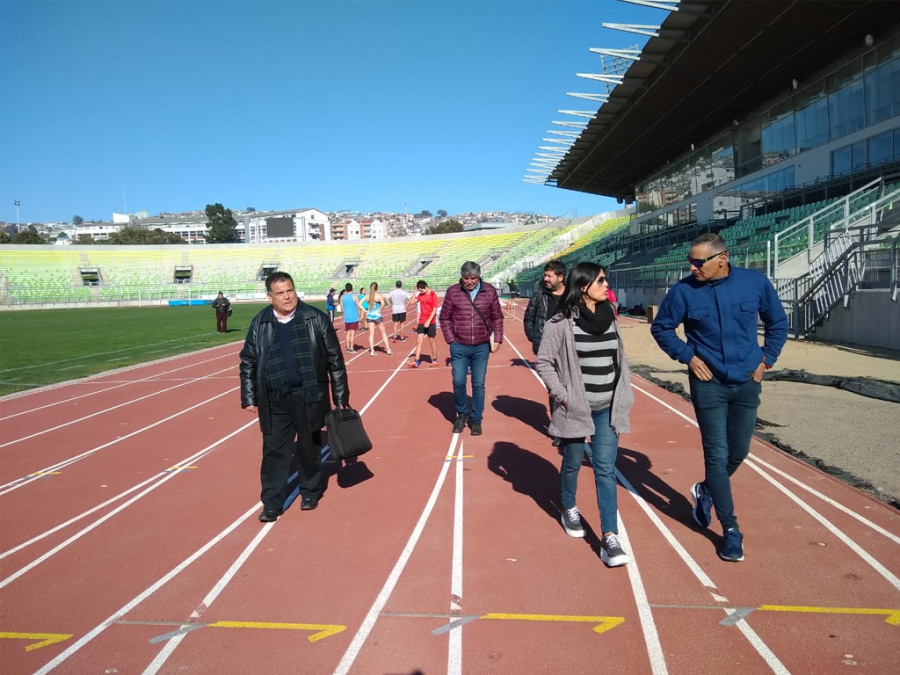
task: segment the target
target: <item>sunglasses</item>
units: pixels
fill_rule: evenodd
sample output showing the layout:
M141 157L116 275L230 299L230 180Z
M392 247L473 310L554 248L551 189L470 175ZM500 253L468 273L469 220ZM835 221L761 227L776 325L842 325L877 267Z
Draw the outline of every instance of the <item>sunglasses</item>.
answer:
M600 276L595 279L594 283L599 286L602 286L603 284L607 283L607 277L605 276Z
M701 267L710 260L728 252L723 250L722 252L712 255L708 257L699 259L693 258L692 259L689 255L686 259L689 264L697 268Z

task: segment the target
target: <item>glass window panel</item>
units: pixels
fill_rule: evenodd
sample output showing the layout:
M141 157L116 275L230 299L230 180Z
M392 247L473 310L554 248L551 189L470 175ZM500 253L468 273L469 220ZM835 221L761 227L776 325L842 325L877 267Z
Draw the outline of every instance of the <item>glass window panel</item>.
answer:
M868 159L871 164L874 164L890 160L892 159L892 132L887 132L868 139Z
M900 129L896 129L893 133L893 159L900 159Z
M878 122L900 112L900 61L894 60L883 65L865 77L865 90L869 125Z
M848 82L828 96L828 106L831 125L831 138L835 139L863 127L865 123L865 111L863 78Z
M851 168L851 150L849 145L832 152L831 162L832 164L832 175L837 176L849 172Z
M854 143L851 147L851 159L853 172L864 167L866 163L865 152L865 144L861 141L857 143Z

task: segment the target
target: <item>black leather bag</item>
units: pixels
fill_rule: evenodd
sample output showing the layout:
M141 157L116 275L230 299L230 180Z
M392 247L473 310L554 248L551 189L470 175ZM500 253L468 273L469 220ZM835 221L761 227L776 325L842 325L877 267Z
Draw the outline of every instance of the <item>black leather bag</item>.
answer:
M335 408L326 413L325 422L328 434L328 444L333 458L338 461L361 455L372 449L373 445L364 428L360 415L356 410L348 408Z

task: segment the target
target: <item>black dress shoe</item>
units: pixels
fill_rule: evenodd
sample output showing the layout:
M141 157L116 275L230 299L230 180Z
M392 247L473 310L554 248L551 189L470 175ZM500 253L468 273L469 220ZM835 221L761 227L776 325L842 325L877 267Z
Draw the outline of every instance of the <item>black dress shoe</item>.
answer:
M453 428L453 433L461 433L464 429L468 420L468 415L462 414L458 414L455 422Z
M265 523L269 522L273 522L277 520L279 516L283 514L283 510L269 509L264 509L258 517L258 521Z
M473 422L471 428L471 435L474 436L482 435L483 431L482 430L482 426L481 422Z
M319 498L311 496L303 496L301 502L301 510L312 510L318 507Z

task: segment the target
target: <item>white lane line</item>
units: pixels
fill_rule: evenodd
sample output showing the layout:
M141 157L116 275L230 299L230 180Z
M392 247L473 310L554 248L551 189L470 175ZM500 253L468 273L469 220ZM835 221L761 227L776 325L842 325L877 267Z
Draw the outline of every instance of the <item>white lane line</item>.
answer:
M75 463L101 450L122 442L130 438L203 406L217 399L235 392L240 387L234 387L192 406L130 433L75 456L39 470L27 476L16 479L0 486L0 496L4 495L40 479L40 474L58 470Z
M7 394L0 396L0 405L30 396L71 386L95 385L97 380L104 380L101 384L114 381L106 379L118 375L125 374L170 362L191 357L197 357L229 347L234 348L234 343L214 346L174 355L119 368L114 368L85 377L66 380L49 384L38 384L34 383L26 385L34 388L28 390ZM231 351L230 355L238 356L239 351Z
M166 371L160 373L135 380L131 380L120 384L62 400L53 402L42 406L33 407L23 411L2 417L0 417L0 421L3 421L52 407L56 408L60 405L120 388L129 385L152 380L157 381L163 381L155 379L165 375L227 357L233 356L233 354L226 354L211 359L207 359L196 363ZM185 381L195 381L200 378L190 378Z
M456 479L454 509L452 557L451 586L451 600L450 604L451 616L459 615L462 611L463 583L463 460L463 451L464 443L460 439L456 465ZM448 675L462 675L462 625L458 625L449 631L448 658Z
M653 616L652 611L639 570L637 561L623 519L619 513L619 535L625 546L625 551L631 551L632 560L626 567L636 604L643 634L653 675L667 675L668 671L663 650Z
M629 540L623 519L619 513L620 534L627 550L631 551L632 561L626 566L632 591L635 601L653 675L667 675L668 672L664 654L650 604L640 575L636 556ZM546 386L528 361L508 338L504 335L505 339L519 356L542 387L546 392ZM616 468L617 477L624 479Z
M274 521L263 526L263 527L209 592L202 602L202 606L208 608L230 582L252 553L272 529ZM187 636L187 631L170 639L159 653L143 672L143 675L155 675L165 663L169 657ZM181 626L179 630L191 629L192 624L188 623Z
M232 365L227 368L220 370L190 382L181 383L125 402L53 427L1 444L0 448L7 447L72 425L138 402L151 398L194 383L202 381L211 377L234 369L236 366Z
M8 577L0 581L0 590L8 585L90 532L122 511L160 487L180 473L186 465L182 465L169 473L154 484L144 490L79 531L61 543ZM201 457L254 424L258 424L258 420L253 420L207 447L202 452Z
M900 590L900 579L886 568L852 539L817 511L757 466L751 461L747 461L747 465L799 506L828 530L834 536L846 545L897 590ZM634 389L646 395L682 417L696 427L698 427L697 422L665 402L639 387L633 385Z
M639 506L695 576L711 595L717 603L726 604L729 600L720 594L715 585L710 578L665 525L622 473L616 468L616 474L620 482L628 491ZM790 675L787 669L744 619L740 619L735 624L765 662L775 675ZM737 610L723 606L723 610L730 616Z
M401 575L416 545L433 510L449 469L450 463L443 458L454 453L455 446L459 438L459 434L453 434L448 450L441 459L442 467L430 496L405 546L387 579L335 670L333 675L344 675L348 673L398 582Z
M369 349L365 347L359 353L345 360L346 365L347 364L351 363L362 356L369 353ZM381 339L373 345L376 346L380 345L385 341ZM411 352L404 358L409 358L410 354L414 354L415 347L413 347ZM403 325L404 330L412 322L408 322ZM344 344L342 341L342 348ZM394 352L393 348L391 351Z
M182 337L144 345L138 345L115 350L101 352L49 362L46 362L8 369L8 371L15 372L37 368L42 368L65 363L69 363L76 361L125 352L130 352L141 349L176 342L181 342L200 336L185 336Z
M34 673L34 675L46 675L67 660L104 631L114 622L125 615L161 588L226 537L257 511L259 505L255 505L198 550L145 590L45 665Z
M177 472L182 468L190 465L205 455L208 451L204 449L173 464L171 468L160 472L155 475L96 506L91 508L72 518L0 554L0 560L12 555L81 520L97 512L130 494L171 473Z
M747 462L748 466L800 507L827 529L834 536L841 541L877 572L898 591L900 591L900 579L890 571L857 543L812 507L752 462Z
M840 511L864 524L880 534L888 538L896 543L900 544L900 537L892 533L845 506L834 500L774 466L756 456L751 453L750 457L753 463L759 464L817 497Z

